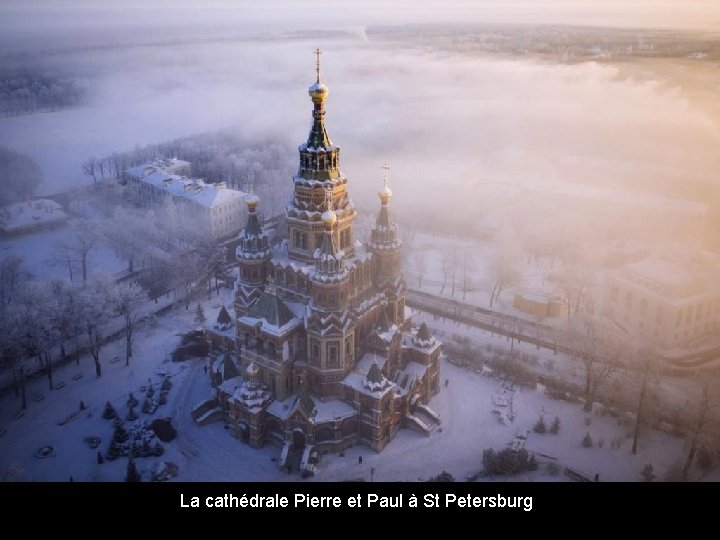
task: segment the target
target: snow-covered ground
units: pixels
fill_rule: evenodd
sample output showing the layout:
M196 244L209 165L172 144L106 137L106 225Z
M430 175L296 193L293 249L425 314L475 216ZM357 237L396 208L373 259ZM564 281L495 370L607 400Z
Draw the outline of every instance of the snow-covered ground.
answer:
M53 248L63 241L71 242L72 232L68 225L54 230L44 231L9 239L0 239L0 259L13 255L19 256L23 259L25 267L32 273L34 279L38 281L47 281L57 278L69 279L69 271L66 265L53 263ZM127 263L118 258L114 251L103 245L98 245L89 253L88 260L89 275L96 273L102 273L112 276L123 272L127 267ZM73 280L78 281L83 278L78 264L73 270Z
M149 471L158 461L171 461L180 467L179 481L250 481L299 480L299 476L280 473L275 462L281 449L269 445L257 451L232 438L221 423L198 428L189 416L194 405L211 394L202 359L174 364L167 359L179 340L179 334L193 327L194 310L180 307L161 317L156 329L145 326L137 333L135 355L129 367L124 366L123 357L122 339L103 349L103 378L95 379L91 358L83 357L79 366L71 364L56 370L54 381L66 383L63 388L49 392L45 378L34 380L28 386L29 408L18 418L19 400L10 392L0 399L0 428L7 431L0 438L0 474L25 480L52 481L82 480L119 481L124 478L127 459L97 465L96 451L85 445L84 437L101 437L100 450L106 449L113 431L112 422L101 417L105 402L109 400L123 418L127 412L126 400L130 391L142 402L141 387L151 382L157 389L165 374L172 375L173 386L166 403L151 416L137 411L141 419L171 417L179 435L175 441L165 444L165 454L160 458L141 458L136 460L139 471ZM659 474L683 456L683 441L662 433L644 431L637 457L630 454L629 428L616 418L584 413L580 405L551 400L541 391L526 389L507 390L499 380L467 371L443 360L441 378L448 381L430 405L442 415L442 427L429 437L403 429L384 451L377 455L363 445L346 450L344 457L329 455L322 458L314 481L326 481L362 478L368 481L374 468L373 480L423 480L446 469L459 480L480 471L483 448L501 449L516 440L516 435L530 429L526 448L552 457L539 457L540 464L551 461L603 480L638 480L641 468L650 462ZM531 429L541 414L549 425L557 415L563 423L559 435L535 435ZM221 303L229 300L230 291L224 291L222 297L203 302L208 321L214 321ZM494 409L506 416L508 411L496 404L502 400L512 400L515 420L503 425ZM536 472L513 479L562 480L568 477L547 475L545 464ZM54 456L43 459L35 457L35 451L46 444L54 448ZM79 409L80 399L89 409L64 425L57 424ZM581 438L589 432L596 446L590 449L582 447Z
M498 258L498 244L475 239L417 232L414 236L409 256L404 269L409 287L485 308L490 308L489 299L497 277L492 263ZM529 264L526 257L519 256L515 268L518 273L518 281L503 290L491 309L528 320L540 321L546 324L565 324L566 317L548 317L540 318L521 311L513 307L513 296L516 291L529 290L557 290L559 285L548 278L562 270L562 262L542 258L538 261L532 260ZM446 266L455 260L455 289L453 294L452 277L445 278L444 258ZM417 261L418 253L427 267L419 288ZM467 281L463 278L467 271ZM468 282L465 288L463 282Z

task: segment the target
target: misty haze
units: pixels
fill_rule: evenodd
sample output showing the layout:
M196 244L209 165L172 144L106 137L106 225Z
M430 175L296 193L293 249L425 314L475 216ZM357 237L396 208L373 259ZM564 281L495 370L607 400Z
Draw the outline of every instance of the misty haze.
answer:
M617 3L584 2L570 10L550 0L541 9L514 2L396 3L383 7L350 2L344 11L331 4L157 2L124 7L80 2L8 2L0 8L0 476L9 481L338 481L720 481L720 8L711 3L666 2L663 12L645 0L628 9Z

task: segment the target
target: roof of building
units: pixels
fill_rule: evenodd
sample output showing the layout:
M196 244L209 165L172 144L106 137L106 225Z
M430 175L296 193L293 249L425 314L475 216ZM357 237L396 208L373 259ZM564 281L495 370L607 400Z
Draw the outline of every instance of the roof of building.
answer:
M231 379L239 376L240 374L229 352L226 352L223 357L222 374L222 379L223 381Z
M220 310L217 319L217 323L223 325L232 323L232 319L229 314L225 306L223 305Z
M244 200L245 194L241 191L227 188L224 183L214 184L207 183L201 179L184 177L168 172L162 168L152 164L134 167L126 170L127 175L176 197L180 197L209 208L225 205L231 202Z
M271 326L282 327L289 323L296 318L292 310L274 293L266 290L243 318L248 318L262 320L266 321Z
M619 271L617 275L621 279L646 289L669 300L676 300L692 297L717 287L717 280L720 276L720 264L717 257L706 254L696 254L692 257L680 255L672 259L668 257L651 257L628 264Z
M295 402L292 408L293 410L298 409L308 418L312 417L316 414L317 410L315 402L306 387L302 386L299 391Z

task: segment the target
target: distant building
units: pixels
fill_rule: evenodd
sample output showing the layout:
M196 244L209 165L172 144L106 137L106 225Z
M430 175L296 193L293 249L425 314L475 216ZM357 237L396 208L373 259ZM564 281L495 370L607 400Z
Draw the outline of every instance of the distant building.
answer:
M668 253L663 257L650 257L626 265L609 275L605 285L603 306L605 314L631 335L645 337L661 349L682 348L696 344L709 337L720 334L720 258L708 253L693 255L685 253L672 255Z
M182 215L216 239L226 238L238 234L246 218L246 211L243 192L227 188L225 183L209 184L200 179L189 177L191 166L189 162L176 159L167 159L130 168L125 171L124 178L137 203L149 207L159 207L171 202L178 208Z
M48 199L37 199L10 205L0 208L0 234L5 237L12 237L35 233L41 230L53 229L64 225L68 219L68 215L63 210L61 205L55 201Z
M559 317L563 315L567 315L568 306L562 294L558 292L548 291L541 289L529 289L515 292L513 298L513 307L525 313L538 317Z

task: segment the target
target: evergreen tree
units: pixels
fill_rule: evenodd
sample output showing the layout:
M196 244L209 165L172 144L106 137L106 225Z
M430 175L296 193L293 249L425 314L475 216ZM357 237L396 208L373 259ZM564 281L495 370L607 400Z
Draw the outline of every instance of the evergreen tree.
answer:
M153 412L152 407L152 405L149 399L145 399L142 405L141 411L145 413L149 414Z
M455 482L455 479L453 475L444 470L441 473L431 478L427 481L432 482Z
M206 318L202 305L198 302L194 320L194 322L199 326L203 326L206 322Z
M561 424L560 418L556 416L552 424L551 423L550 432L551 434L558 435L558 434L560 430Z
M133 459L131 457L128 461L127 471L125 481L128 482L140 482L141 478Z
M653 465L651 464L646 464L643 468L640 474L644 482L651 482L656 479L656 475L654 474Z
M116 428L113 436L113 440L118 443L123 443L127 441L129 437L129 432L128 434L127 430L121 425Z
M533 428L536 433L542 434L546 433L547 429L544 419L541 415Z
M104 459L103 455L101 451L98 451L97 454L97 462L98 464L102 464L104 463Z
M153 397L155 392L152 386L153 385L150 385L147 390L146 395L148 398L152 398Z
M131 392L128 397L127 404L128 408L131 408L135 407L139 404L138 400L134 397L133 393Z
M593 441L589 433L590 432L586 432L585 436L583 437L582 442L583 447L587 448L591 448L593 445Z
M134 421L138 419L138 416L133 407L130 407L130 408L126 417L126 420L130 421Z
M108 400L104 409L102 416L105 419L113 419L117 417L117 414L115 410L112 406Z

